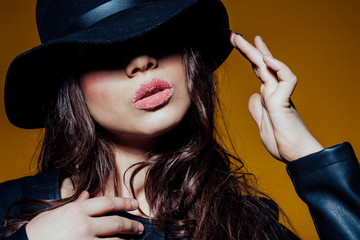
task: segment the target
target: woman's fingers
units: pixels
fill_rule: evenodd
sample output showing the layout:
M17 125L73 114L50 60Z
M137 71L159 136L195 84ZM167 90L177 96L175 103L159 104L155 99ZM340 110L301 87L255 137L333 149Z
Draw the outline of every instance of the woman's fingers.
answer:
M285 64L278 60L272 57L272 55L265 43L260 36L256 36L254 41L255 45L254 47L241 36L232 32L231 35L231 42L250 62L253 66L254 71L257 76L264 84L262 87L262 93L265 96L276 93L280 96L286 97L290 97L294 90L297 83L297 78L292 72Z
M279 82L276 92L279 96L287 97L291 96L297 84L297 78L295 74L291 71L287 65L269 55L265 55L264 57L264 61L276 74L278 78Z
M256 36L254 40L255 47L264 55L268 55L272 56L271 52L270 51L265 43L260 36Z
M92 221L93 229L96 234L96 236L109 236L119 234L140 234L144 231L144 227L141 223L123 217L117 216L105 216L103 217L96 217L92 218Z
M140 234L144 231L144 227L141 223L122 217L116 215L104 216L100 216L112 212L121 212L134 210L139 207L138 203L135 199L119 197L113 197L105 196L103 197L98 197L86 200L78 203L83 211L89 216L93 216L90 220L92 226L92 230L96 236L109 236L117 234Z
M256 36L254 40L255 47L251 44L240 35L233 32L231 32L230 40L233 46L239 50L244 56L246 58L253 64L259 67L263 66L264 64L263 59L263 55L268 55L272 56L272 55L265 43L260 36Z
M117 234L140 234L144 230L144 226L138 222L118 216L115 214L110 215L110 213L122 212L136 210L139 206L138 202L134 199L118 197L97 197L89 199L89 193L85 190L76 201L66 204L58 208L41 213L32 219L26 226L26 232L30 240L31 239L96 239L97 236L107 236L111 237ZM54 231L57 233L54 238ZM109 214L106 216L102 215Z
M276 89L278 82L276 75L271 71L265 63L263 59L264 54L271 54L263 41L258 37L254 40L256 40L257 47L255 47L239 35L232 33L231 38L232 43L248 61L252 64L254 72L261 82L265 84L265 88L263 88L265 95L272 93Z
M111 197L105 196L103 197L98 197L79 202L78 203L85 213L90 216L97 216L112 212L128 211L135 210L139 207L138 203L135 199L119 197Z
M246 58L253 64L259 67L265 65L263 61L263 55L260 51L247 41L241 36L237 34L232 32L231 35L231 39L230 39L233 46L239 50L244 56Z

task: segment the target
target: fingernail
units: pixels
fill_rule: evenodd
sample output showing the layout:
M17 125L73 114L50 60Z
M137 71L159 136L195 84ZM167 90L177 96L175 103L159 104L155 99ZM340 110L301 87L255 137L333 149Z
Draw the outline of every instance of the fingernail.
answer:
M138 230L140 234L144 231L144 226L140 223L139 222L139 226Z
M134 199L132 199L131 201L131 205L132 203L133 208L138 208L138 201Z
M230 41L232 45L236 48L237 48L235 41L235 37L237 36L241 36L242 39L242 35L238 33L231 31L230 37Z

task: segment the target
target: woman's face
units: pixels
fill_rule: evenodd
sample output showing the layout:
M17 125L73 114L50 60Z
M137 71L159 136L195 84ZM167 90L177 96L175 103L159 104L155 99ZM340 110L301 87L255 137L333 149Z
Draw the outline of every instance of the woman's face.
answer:
M85 101L92 116L96 122L108 131L120 137L126 138L127 137L156 137L168 131L173 128L182 120L190 106L190 98L187 91L186 82L182 58L180 51L169 51L165 53L151 53L151 51L142 51L144 52L134 54L126 59L121 58L121 53L117 56L116 52L112 52L111 56L105 55L95 56L99 64L104 57L104 62L111 60L111 64L105 64L99 67L95 66L83 72L80 77L80 85L84 95Z

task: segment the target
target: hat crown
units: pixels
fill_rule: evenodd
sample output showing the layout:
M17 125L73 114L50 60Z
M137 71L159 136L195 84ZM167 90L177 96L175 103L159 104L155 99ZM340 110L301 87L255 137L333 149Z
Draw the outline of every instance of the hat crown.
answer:
M84 30L102 20L105 18L121 11L140 6L162 2L169 2L169 0L37 0L36 17L39 35L42 43L61 38L79 31ZM196 2L199 0L191 0L187 2Z
M111 46L111 44L120 44L138 39L140 41L146 36L154 37L164 33L175 38L182 43L198 48L214 71L226 59L233 47L230 43L227 12L220 0L37 0L36 16L39 34L42 44L22 53L13 60L8 70L5 83L4 100L6 113L11 123L22 128L37 128L44 127L46 117L51 106L52 101L62 80L78 66L77 57L79 44L89 46Z
M66 31L75 19L92 9L108 1L109 0L38 0L36 10L36 19L39 35L42 43L56 39L64 36Z

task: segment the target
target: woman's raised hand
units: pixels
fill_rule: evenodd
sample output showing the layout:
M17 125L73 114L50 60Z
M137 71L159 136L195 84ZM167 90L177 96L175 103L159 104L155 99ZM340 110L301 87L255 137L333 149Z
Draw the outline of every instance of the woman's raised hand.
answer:
M141 223L115 215L103 216L104 214L114 212L120 212L134 210L138 208L138 202L134 199L118 197L97 197L89 199L89 193L85 191L80 196L77 201L65 205L50 211L44 212L32 219L26 226L26 232L29 240L79 240L99 239L99 235L104 237L119 234L141 234L145 228ZM110 237L104 239L120 239Z
M252 117L258 126L260 131L260 137L264 145L271 155L277 159L285 162L292 161L312 153L317 152L323 149L321 145L311 134L306 127L290 99L297 83L297 78L285 64L274 58L264 42L259 36L255 37L254 46L249 43L241 36L232 31L230 40L233 45L252 65L254 73L261 81L260 93L256 93L251 96L249 100L249 110Z

